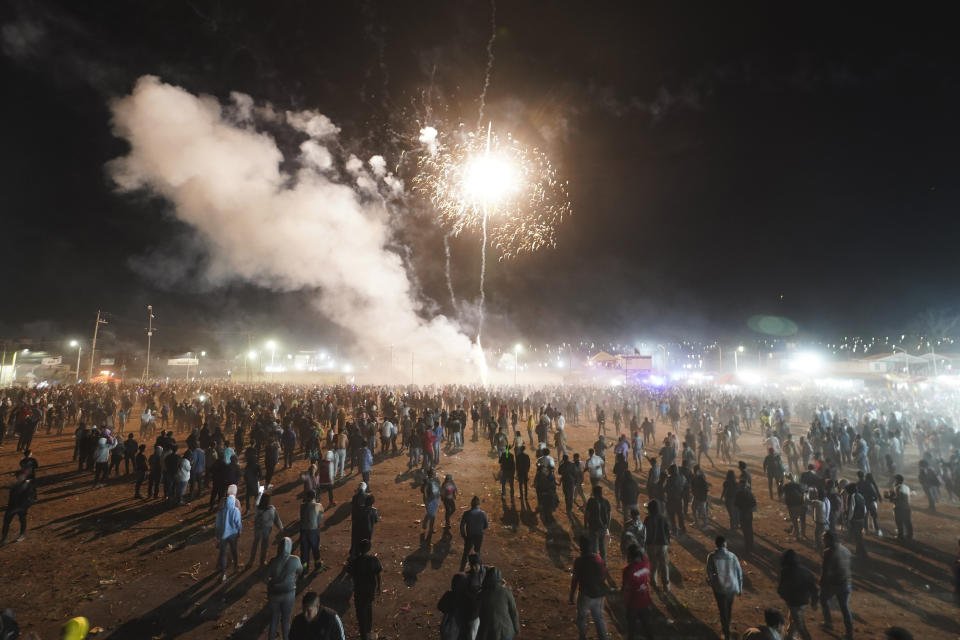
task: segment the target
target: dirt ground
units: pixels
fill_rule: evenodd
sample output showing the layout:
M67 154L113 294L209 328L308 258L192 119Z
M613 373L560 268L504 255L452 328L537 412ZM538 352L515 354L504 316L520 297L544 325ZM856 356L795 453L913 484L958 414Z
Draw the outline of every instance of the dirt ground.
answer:
M0 548L0 607L13 607L24 631L36 631L42 639L54 639L62 621L81 614L101 629L96 637L157 639L174 638L264 638L269 621L262 573L247 569L222 585L217 578L212 515L207 512L207 498L171 510L154 501L134 500L130 478L112 479L107 488L92 489L92 473L78 473L72 460L73 436L36 436L33 448L41 466L38 476L38 503L31 510L27 541ZM453 473L461 492L457 507L462 511L475 493L492 521L483 549L485 563L499 566L516 596L523 628L519 638L576 638L575 607L567 603L571 565L576 553L583 512L570 519L559 510L557 524L547 530L535 514L500 501L495 462L484 442L467 442L464 452L441 459L440 473ZM960 508L944 503L935 514L925 511L925 498L914 496L915 543L905 548L890 537L869 536L870 564L856 566L852 604L857 638L881 638L884 627L897 623L924 639L960 637L960 610L953 604L949 572L960 533ZM375 605L374 624L381 638L437 637L440 618L436 605L458 567L462 544L459 536L439 532L424 542L420 536L421 498L405 471L406 455L377 461L370 484L383 520L376 529L373 546L384 567L382 599ZM812 570L820 572L812 541L797 544L787 532L786 508L769 498L761 477L761 445L756 431L741 438L742 455L754 473L759 512L755 518L757 549L752 560L744 563L745 590L734 606L734 632L762 623L762 610L771 605L785 610L776 590L780 552L795 547ZM657 638L716 638L719 627L715 602L704 580L705 557L726 520L724 509L715 502L710 511L717 524L702 532L688 526L688 536L671 546L673 592L655 594ZM328 569L306 576L302 589L320 592L325 603L342 614L349 638L359 636L347 579L338 577L349 548L349 498L359 481L353 476L335 491L337 506L327 512L320 551ZM301 462L274 478L274 501L285 523L296 522ZM595 426L572 425L567 428L571 450L584 454L596 436ZM609 598L606 617L613 639L623 632L617 597ZM9 439L0 452L0 470L15 470L19 456ZM250 518L245 516L240 546L241 562L246 563L252 541ZM609 565L618 582L623 561L615 539L610 545ZM708 470L712 497L718 496L725 467ZM814 638L838 638L820 629L818 611L807 618ZM893 529L892 506L881 506L881 525L885 534ZM915 463L908 460L908 483L917 488ZM731 535L729 546L738 556L742 547L740 536ZM618 540L621 520L616 515L612 533ZM661 440L669 427L659 424L656 433ZM835 611L834 627L842 631L842 622Z

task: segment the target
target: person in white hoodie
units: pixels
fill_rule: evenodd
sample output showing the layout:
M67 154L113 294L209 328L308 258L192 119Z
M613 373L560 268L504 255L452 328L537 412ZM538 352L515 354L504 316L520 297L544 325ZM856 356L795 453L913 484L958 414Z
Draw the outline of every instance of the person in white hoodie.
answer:
M242 518L236 498L237 485L230 485L227 490L227 496L223 505L217 513L216 518L216 543L219 548L219 558L218 567L221 573L221 582L226 582L226 574L228 559L228 552L232 559L235 570L239 571L240 567L238 557L238 539L242 529Z
M186 454L180 460L176 474L175 481L174 501L178 504L185 504L183 497L190 479L191 469L191 462Z
M106 437L100 437L97 444L94 449L93 457L95 470L94 481L94 488L100 488L105 486L109 473L109 464L110 452L113 447L108 442Z

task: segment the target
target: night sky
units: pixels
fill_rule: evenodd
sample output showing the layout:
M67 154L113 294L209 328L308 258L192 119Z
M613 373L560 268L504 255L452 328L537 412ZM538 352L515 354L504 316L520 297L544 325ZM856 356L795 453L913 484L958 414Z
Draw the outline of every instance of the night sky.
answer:
M594 338L751 336L746 319L757 313L789 317L809 337L905 329L923 309L953 309L958 291L957 267L960 70L953 21L921 5L841 14L834 4L531 2L499 2L493 67L486 114L497 127L547 151L569 181L574 214L560 230L559 247L492 266L488 292L493 340L521 335L555 341L586 335ZM307 303L303 292L278 294L241 283L215 288L192 282L189 274L203 269L203 249L160 199L116 194L104 166L126 152L126 143L111 134L108 101L129 93L136 79L144 74L223 100L237 90L283 109L317 109L342 126L341 145L364 158L378 152L395 164L422 124L475 122L490 33L489 2L126 2L10 2L0 10L0 67L4 98L0 103L0 209L3 219L1 337L57 338L90 333L98 307L113 312L115 340L139 340L148 304L154 304L165 347L233 346L247 330L305 344L337 338L337 330ZM423 204L409 196L411 227L401 231L424 295L448 313L440 233ZM476 296L479 248L475 235L453 240L453 279L460 297ZM173 283L157 274L158 256L176 256L188 276Z

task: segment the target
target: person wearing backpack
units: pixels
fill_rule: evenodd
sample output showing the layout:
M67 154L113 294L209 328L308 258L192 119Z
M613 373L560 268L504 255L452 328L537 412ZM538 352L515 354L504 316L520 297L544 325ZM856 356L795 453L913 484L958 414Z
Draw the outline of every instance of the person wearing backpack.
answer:
M639 508L635 507L630 510L630 517L624 524L621 539L621 553L624 557L628 557L628 551L631 546L637 546L642 549L645 545L646 541L646 529L640 517Z
M328 508L336 505L334 498L333 491L335 479L335 453L331 450L327 450L324 460L317 462L317 490L321 491L325 490L328 495Z
M457 494L457 487L454 482L452 474L447 474L441 487L441 497L445 511L445 529L450 529L450 519L456 509L456 505L455 501Z
M440 489L440 484L435 475L435 470L432 468L427 471L427 476L422 486L422 492L424 503L426 513L422 521L422 529L427 532L427 525L429 521L429 533L432 534L435 530L435 518L439 507Z
M254 538L248 563L248 567L253 567L258 548L260 549L260 567L264 566L267 550L270 545L270 535L275 525L279 532L283 532L283 524L276 509L271 503L271 494L263 494L259 500L254 518Z
M611 507L609 501L603 497L603 487L598 485L593 487L592 496L587 502L584 517L591 541L601 558L606 558L607 544L607 537L611 516Z
M859 490L857 483L852 483L848 485L849 497L849 510L847 527L851 540L855 542L856 546L856 555L865 560L868 556L865 546L863 532L866 524L867 510L865 501Z
M607 571L602 557L593 551L592 540L584 535L580 540L580 555L574 562L568 603L577 605L577 613L576 622L579 632L580 640L586 640L587 616L588 612L593 619L600 640L607 640L606 626L603 614L604 598L606 590L604 582L607 576ZM580 588L576 602L574 596Z
M715 539L716 550L708 556L706 567L706 581L712 588L717 603L724 640L730 640L730 624L734 598L742 592L743 573L738 558L726 548L726 538L719 534Z
M516 460L514 455L510 450L509 445L506 445L499 457L501 493L501 499L505 501L507 484L509 484L511 501L514 501L514 492L516 465Z

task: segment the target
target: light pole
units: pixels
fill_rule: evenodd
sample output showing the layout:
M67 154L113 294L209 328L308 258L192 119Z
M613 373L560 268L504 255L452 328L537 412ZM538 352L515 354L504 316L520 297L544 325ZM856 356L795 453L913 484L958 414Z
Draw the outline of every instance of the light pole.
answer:
M144 380L149 380L149 375L150 359L152 336L153 330L152 325L152 321L155 317L152 311L152 305L147 305L148 313L148 322L147 335L148 339Z
M667 352L665 346L661 344L658 344L657 347L658 349L662 350L663 356L663 371L666 372L667 368Z
M514 361L514 385L517 386L518 378L517 379L518 374L519 354L522 350L522 347L519 343L514 346L515 363Z
M82 345L76 340L72 340L69 346L77 348L78 353L77 354L76 377L76 381L78 384L80 380L80 376L79 369L80 364L82 349Z
M738 346L734 353L735 359L735 372L739 371L738 370L738 356L744 352L744 347L745 346L742 345Z
M100 310L98 310L94 333L93 336L88 373L88 382L93 378L93 371L96 348L96 344L98 335L98 329L101 324L108 324L107 320L101 317L102 315Z
M271 369L273 369L275 362L275 354L277 345L275 341L272 340L268 341L266 346L270 349L271 353Z

